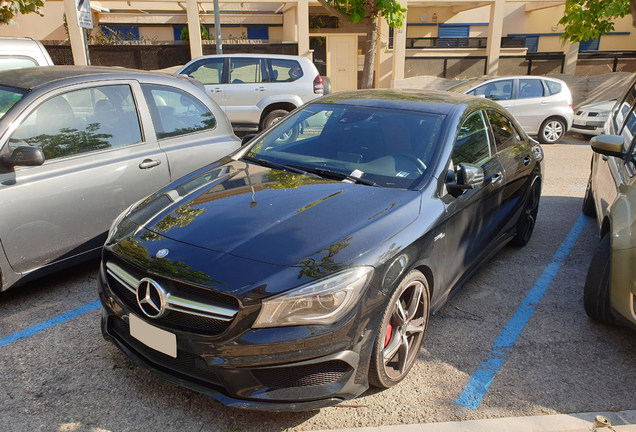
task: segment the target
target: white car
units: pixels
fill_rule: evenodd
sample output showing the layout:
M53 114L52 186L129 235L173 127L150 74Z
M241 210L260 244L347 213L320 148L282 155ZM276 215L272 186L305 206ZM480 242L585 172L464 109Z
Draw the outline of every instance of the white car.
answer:
M29 38L0 37L0 70L5 70L17 68L21 68L39 66L50 66L54 65L53 61L43 45L39 41Z
M485 77L469 80L447 89L449 91L473 95L494 100L510 112L529 135L536 135L541 143L547 144L556 143L573 124L572 96L565 82L552 78L533 76L508 76L506 77L491 78Z
M589 104L580 107L575 114L571 131L581 134L587 139L604 133L604 126L610 115L616 103L615 99L612 100L602 101Z
M266 129L296 108L329 92L330 85L324 86L323 80L315 66L307 57L295 56L260 54L205 55L194 59L178 70L177 74L186 75L203 83L207 93L226 113L236 132L256 132Z

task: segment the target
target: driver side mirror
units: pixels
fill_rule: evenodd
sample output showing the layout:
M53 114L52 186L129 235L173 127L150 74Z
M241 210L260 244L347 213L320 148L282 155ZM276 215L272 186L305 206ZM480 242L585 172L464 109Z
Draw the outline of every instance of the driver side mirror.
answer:
M617 135L601 135L594 137L590 140L590 144L594 152L604 155L617 157L623 159L626 154L624 150L624 137Z
M452 170L448 170L446 178L446 186L448 191L452 196L457 197L462 194L464 190L472 189L484 183L484 173L482 168L475 165L464 163L460 163L457 172L457 181L455 181L455 172Z
M11 166L38 166L43 164L45 160L42 149L38 147L24 146L20 146L15 148L11 155L5 155L0 158L0 161L5 164Z

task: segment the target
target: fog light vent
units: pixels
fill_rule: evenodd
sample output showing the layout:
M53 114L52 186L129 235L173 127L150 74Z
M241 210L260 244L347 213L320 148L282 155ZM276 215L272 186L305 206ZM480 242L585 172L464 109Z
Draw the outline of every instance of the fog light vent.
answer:
M284 368L276 368L252 370L253 375L265 386L269 388L276 389L299 387L307 387L324 385L336 382L343 378L346 373L353 369L345 362L338 360L333 360L327 362L310 365L297 366Z

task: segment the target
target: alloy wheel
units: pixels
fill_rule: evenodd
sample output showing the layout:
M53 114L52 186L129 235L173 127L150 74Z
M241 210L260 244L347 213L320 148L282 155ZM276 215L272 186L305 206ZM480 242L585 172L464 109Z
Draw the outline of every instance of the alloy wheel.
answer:
M552 143L558 141L563 135L564 131L563 124L559 121L553 120L548 122L545 126L543 134L546 140L547 141Z

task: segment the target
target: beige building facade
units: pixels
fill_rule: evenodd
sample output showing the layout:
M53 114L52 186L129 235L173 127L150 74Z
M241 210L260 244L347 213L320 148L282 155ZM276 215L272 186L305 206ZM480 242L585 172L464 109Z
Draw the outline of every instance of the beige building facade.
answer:
M596 40L572 45L559 39L563 29L558 23L564 12L565 1L536 0L532 2L515 0L403 1L408 10L404 26L400 29L390 29L383 19L380 24L375 67L375 87L392 88L393 81L404 79L406 74L436 73L408 65L424 65L427 59L445 59L468 64L474 58L477 71L489 74L500 74L501 58L523 57L529 53L561 53L565 54L564 73L574 73L580 49L603 51L636 51L636 40L630 17L615 20L615 31ZM321 71L332 79L336 91L356 88L363 62L366 34L364 28L334 19L319 3L309 0L242 2L238 0L223 0L219 8L222 39L226 42L248 42L256 40L272 43L297 43L299 55L313 58ZM91 1L94 23L107 32L118 31L151 43L172 43L179 40L183 28L189 28L191 57L203 55L199 25L203 24L213 41L215 25L213 2L193 0L113 1ZM83 36L76 24L75 0L47 0L41 17L34 14L17 17L18 26L2 26L0 36L31 37L44 42L70 40L75 64L86 64L87 60ZM502 45L502 39L521 38L523 45L510 46ZM477 46L462 46L466 38L483 38ZM69 29L64 28L64 15Z

